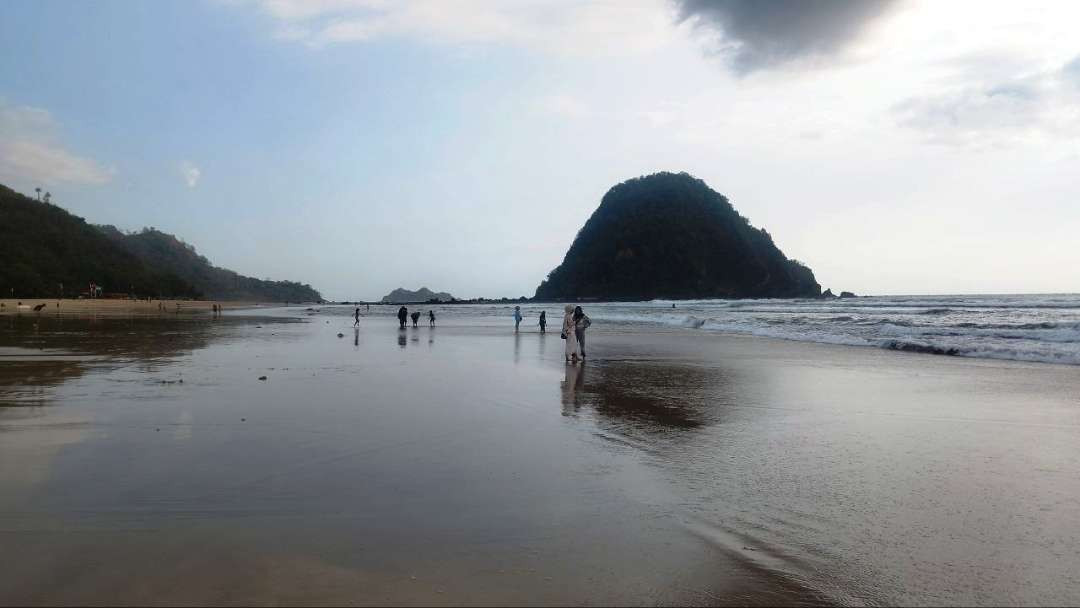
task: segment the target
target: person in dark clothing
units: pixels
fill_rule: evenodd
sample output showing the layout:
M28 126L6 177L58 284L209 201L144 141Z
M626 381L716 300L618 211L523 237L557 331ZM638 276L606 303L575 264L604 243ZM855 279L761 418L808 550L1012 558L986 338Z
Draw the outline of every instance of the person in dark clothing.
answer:
M413 327L417 327L419 316L420 318L420 312L416 311L418 312L415 312L411 313L411 318Z
M359 307L356 307L354 313L354 327L359 326L360 311Z
M573 316L574 332L580 348L582 361L586 358L585 349L585 330L591 325L591 321L588 316L584 313L581 307L577 306L574 311Z
M429 326L435 326L435 316L433 312L434 311L429 310Z
M540 311L539 321L540 333L546 333L546 311Z
M399 320L401 329L405 329L408 316L408 312L406 306L400 306L399 310L397 315Z

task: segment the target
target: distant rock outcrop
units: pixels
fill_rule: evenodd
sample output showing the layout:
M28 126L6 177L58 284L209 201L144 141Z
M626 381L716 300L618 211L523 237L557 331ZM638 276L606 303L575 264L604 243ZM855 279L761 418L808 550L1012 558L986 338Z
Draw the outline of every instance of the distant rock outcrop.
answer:
M768 232L753 226L733 208L726 198L708 187L704 182L685 173L664 173L629 180L610 189L579 233L561 263L536 290L536 299L557 300L601 299L606 300L640 300L668 298L819 297L822 291L809 267L788 258L777 248Z
M853 298L858 297L854 293L847 291L842 291L839 297L842 298Z
M830 289L826 289L821 295L822 298L827 299L834 299L838 297L832 292L831 287Z
M412 291L401 288L395 289L381 299L381 303L410 303L435 301L444 302L449 302L455 299L451 294L444 292L434 292L424 286L418 290Z

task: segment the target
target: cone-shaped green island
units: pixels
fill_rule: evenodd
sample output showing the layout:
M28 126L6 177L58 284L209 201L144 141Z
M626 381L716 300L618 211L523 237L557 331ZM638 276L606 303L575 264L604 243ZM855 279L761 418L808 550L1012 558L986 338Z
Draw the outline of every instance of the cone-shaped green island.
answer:
M629 180L611 188L576 237L562 262L536 289L537 300L641 300L671 298L819 297L822 291L810 268L797 261L787 258L764 229L755 228L724 197L689 174L664 172Z

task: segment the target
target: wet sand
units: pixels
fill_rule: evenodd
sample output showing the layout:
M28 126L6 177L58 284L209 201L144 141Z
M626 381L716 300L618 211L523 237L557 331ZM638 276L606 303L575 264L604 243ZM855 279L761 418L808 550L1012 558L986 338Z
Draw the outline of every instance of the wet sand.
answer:
M212 313L215 305L222 309L247 309L265 306L277 306L281 304L266 305L261 303L247 302L197 300L133 300L100 298L92 299L78 299L64 298L40 299L0 298L0 315L59 315L70 316L107 315L112 316L205 313ZM46 305L39 311L32 310L37 306L42 304Z
M963 359L669 330L591 329L587 364L566 367L558 334L517 334L500 318L488 326L442 324L400 331L390 316L367 317L354 333L349 309L331 309L301 319L244 317L95 319L7 317L0 328L0 604L578 604L1076 604L1080 596L1080 376L1074 367Z

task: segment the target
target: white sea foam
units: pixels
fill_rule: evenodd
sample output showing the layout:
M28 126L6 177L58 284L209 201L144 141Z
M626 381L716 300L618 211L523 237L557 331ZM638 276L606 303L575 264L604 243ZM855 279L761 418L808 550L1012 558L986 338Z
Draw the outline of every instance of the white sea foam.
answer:
M591 304L587 307L593 319L610 323L663 325L688 330L710 331L835 344L864 346L947 355L1080 365L1080 295L992 296L920 296L863 298L836 300L710 300Z

